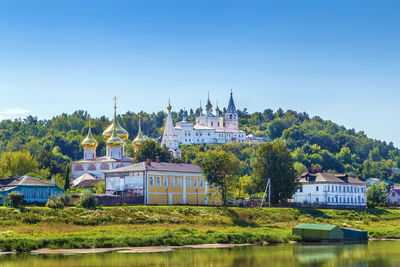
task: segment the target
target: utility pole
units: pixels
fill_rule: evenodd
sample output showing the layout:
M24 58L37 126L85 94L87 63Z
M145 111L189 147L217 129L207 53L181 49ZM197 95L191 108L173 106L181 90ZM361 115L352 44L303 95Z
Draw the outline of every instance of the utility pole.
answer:
M271 186L271 183L270 178L268 178L265 190L261 204L260 208L261 207L262 207L264 202L265 196L267 192L268 189L268 204L269 202L268 206L270 209L270 202L271 188L270 190Z

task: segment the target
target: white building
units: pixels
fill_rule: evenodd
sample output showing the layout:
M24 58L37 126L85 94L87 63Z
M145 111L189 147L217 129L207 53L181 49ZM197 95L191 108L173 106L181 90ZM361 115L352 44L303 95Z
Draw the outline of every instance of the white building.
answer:
M213 107L209 99L208 99L206 107L206 112L204 115L201 106L200 109L200 115L196 118L195 123L187 120L187 114L185 113L182 121L178 122L174 128L173 125L172 118L170 118L170 104L168 112L169 112L166 125L163 136L162 143L174 151L177 151L176 146L180 144L205 144L209 143L218 144L237 142L241 143L246 142L246 133L239 129L238 116L231 92L231 94L227 110L224 116L221 115L221 112L217 105L214 115L213 111Z
M367 183L344 174L338 174L310 171L307 170L298 178L301 186L296 192L293 197L295 203L308 205L312 204L331 207L333 208L337 207L344 208L367 208L366 191Z
M104 178L104 171L110 170L130 165L132 164L133 160L132 158L125 156L125 143L128 139L129 135L127 131L121 126L116 115L116 102L114 105L114 116L112 124L101 134L106 142L106 155L101 157L97 157L96 152L98 144L97 140L92 135L90 124L90 117L89 120L89 128L87 137L83 140L82 145L84 149L84 159L82 160L73 162L71 172L73 180L86 174L90 174L97 178Z

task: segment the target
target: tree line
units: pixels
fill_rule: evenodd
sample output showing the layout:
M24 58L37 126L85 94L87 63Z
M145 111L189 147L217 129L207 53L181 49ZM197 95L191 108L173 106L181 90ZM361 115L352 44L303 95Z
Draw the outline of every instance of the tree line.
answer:
M274 142L280 142L289 148L294 164L296 175L312 164L319 164L326 171L343 172L362 179L373 177L386 179L388 170L400 166L400 151L392 143L371 139L362 131L357 132L316 116L311 118L307 113L300 113L290 110L284 111L280 109L274 112L268 108L262 112L247 113L247 109L238 110L240 128L248 133L268 137ZM0 177L5 178L10 175L15 175L4 162L9 162L12 156L10 152L24 151L29 153L25 159L31 163L29 172L43 178L56 177L56 181L62 180L67 166L73 161L82 159L83 153L81 142L88 132L88 113L84 111L77 111L71 114L62 114L47 120L40 120L36 117L29 116L25 119L11 120L3 120L0 124ZM228 144L224 145L182 145L183 156L181 161L192 162L197 158L199 153L211 150L221 150L234 154L242 164L240 170L241 184L245 185L253 174L256 155L260 145L256 144ZM164 124L167 114L162 111L150 114L142 112L138 113L128 112L119 116L120 123L129 133L131 141L137 135L138 129L139 113L142 121L142 130L149 138L159 139L162 135ZM104 129L111 123L107 117L103 116L98 118L92 118L92 131L99 144L97 151L97 155L104 155L106 145L101 135ZM129 140L126 147L127 154L138 160L142 160L140 155L135 154ZM183 119L184 110L171 113L175 123ZM188 119L193 121L199 113L198 109L189 111ZM16 170L17 174L22 175L21 170ZM244 193L244 188L238 190ZM260 190L256 186L253 190Z

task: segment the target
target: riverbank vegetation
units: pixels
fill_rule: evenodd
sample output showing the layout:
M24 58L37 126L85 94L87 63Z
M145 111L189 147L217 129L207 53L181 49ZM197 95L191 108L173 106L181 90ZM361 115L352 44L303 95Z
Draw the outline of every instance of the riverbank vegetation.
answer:
M381 209L359 210L325 210L282 208L252 208L193 207L185 206L170 207L162 206L124 206L120 207L105 207L95 210L72 207L61 209L54 209L42 207L30 207L22 209L0 208L0 245L0 250L6 251L10 250L25 251L46 247L51 248L77 248L162 245L177 245L215 243L257 243L261 242L276 243L282 243L299 239L291 234L291 228L299 223L319 223L336 224L342 227L352 227L369 231L369 236L373 238L400 238L400 210Z

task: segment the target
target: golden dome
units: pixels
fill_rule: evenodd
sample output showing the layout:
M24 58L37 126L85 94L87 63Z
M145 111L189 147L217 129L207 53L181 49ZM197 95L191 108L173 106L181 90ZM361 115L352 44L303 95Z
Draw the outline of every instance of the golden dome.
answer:
M170 111L171 111L172 107L170 104L170 99L169 101L169 105L168 103L167 110Z
M114 129L119 138L120 138L125 142L128 140L129 136L128 132L121 126L117 118L116 113L116 103L115 101L114 110L114 118L112 123L108 128L104 130L102 135L105 141L107 141L111 136ZM116 101L116 98L113 99Z
M89 118L89 128L88 133L86 137L82 142L82 145L84 149L96 149L98 145L98 143L94 137L93 136L91 131L90 116Z
M138 149L141 143L145 141L147 139L145 135L144 136L141 130L141 118L139 114L139 128L138 133L135 139L133 140L132 145L135 149Z
M111 136L108 138L107 142L107 146L112 147L122 147L124 143L124 142L118 135L116 131L116 128L113 128Z

